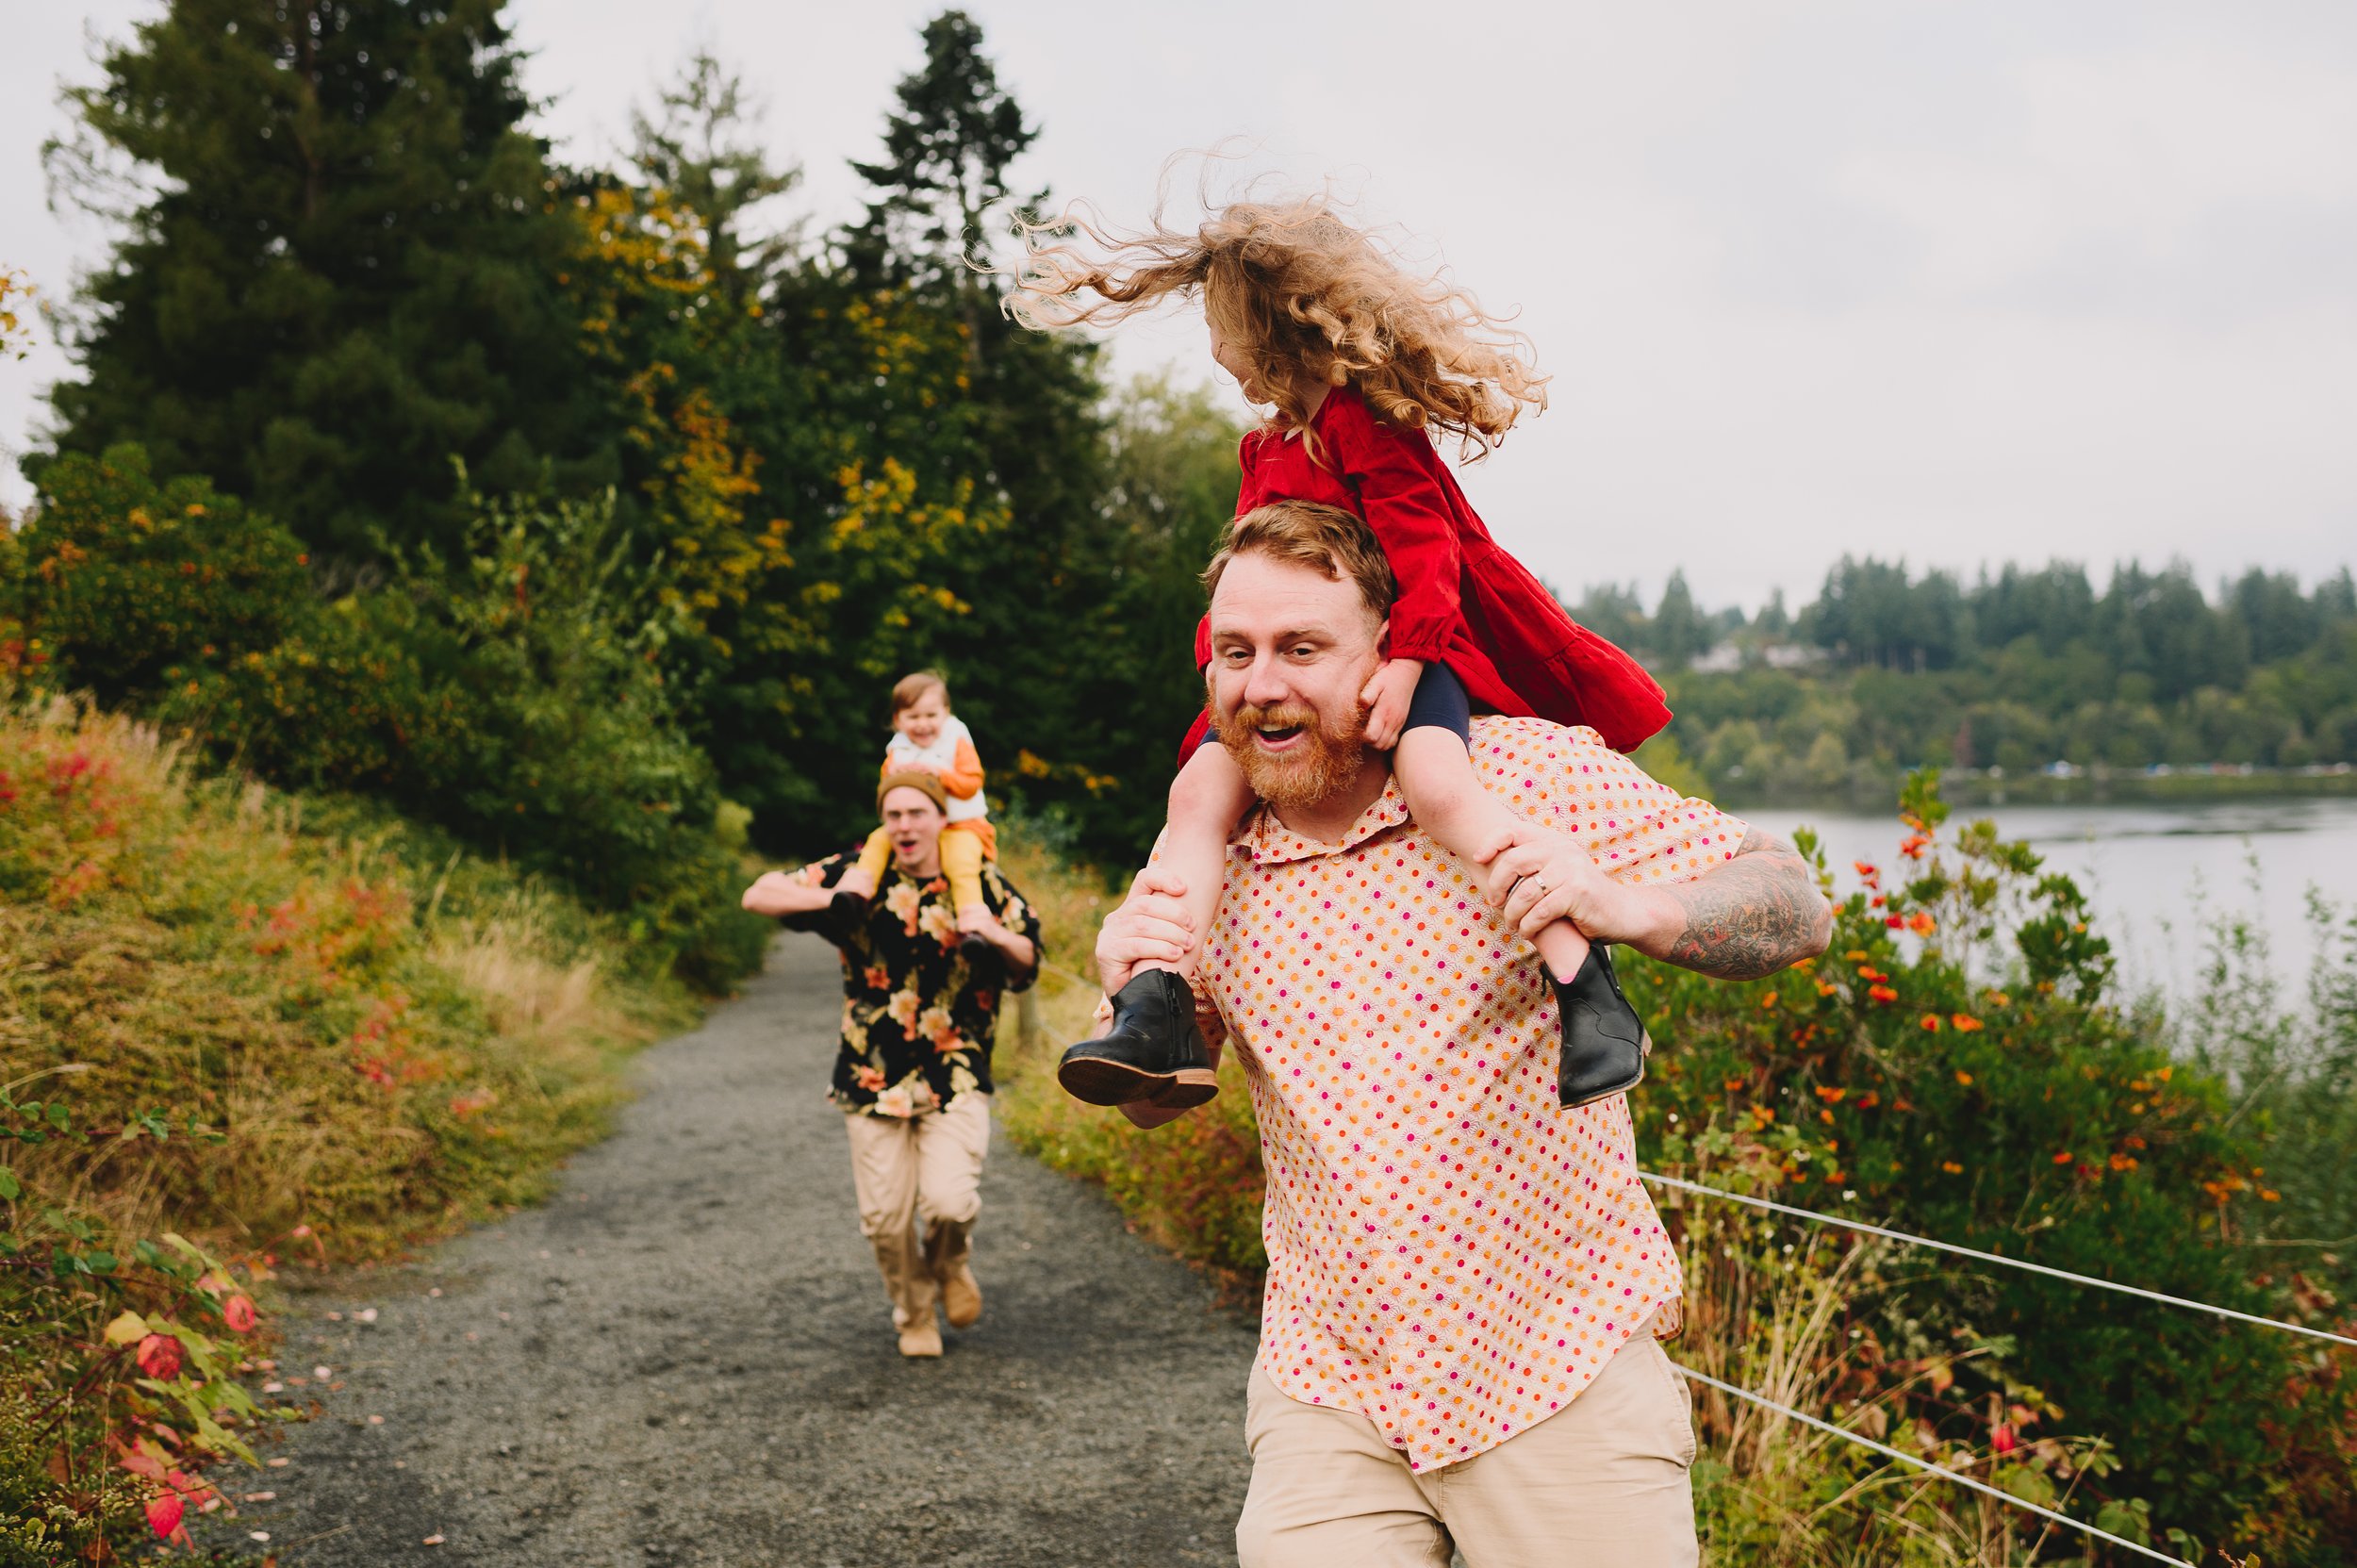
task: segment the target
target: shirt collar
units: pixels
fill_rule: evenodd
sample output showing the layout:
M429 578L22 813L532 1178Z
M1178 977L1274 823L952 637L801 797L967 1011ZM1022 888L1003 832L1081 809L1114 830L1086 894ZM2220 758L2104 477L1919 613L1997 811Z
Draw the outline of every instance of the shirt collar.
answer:
M1347 851L1376 834L1409 821L1408 807L1394 775L1387 777L1383 792L1360 814L1338 843L1311 839L1285 828L1264 803L1246 816L1230 846L1244 850L1255 864L1280 864L1339 854Z

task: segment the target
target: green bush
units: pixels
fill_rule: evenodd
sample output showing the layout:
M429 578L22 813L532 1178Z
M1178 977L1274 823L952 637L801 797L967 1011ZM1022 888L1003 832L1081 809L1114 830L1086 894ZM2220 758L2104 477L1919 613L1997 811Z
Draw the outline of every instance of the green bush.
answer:
M1935 775L1909 782L1898 875L1861 862L1826 959L1761 982L1730 986L1641 959L1624 971L1633 999L1666 1048L1633 1108L1651 1164L1965 1246L2266 1316L2326 1320L2331 1307L2249 1244L2290 1187L2326 1173L2278 1168L2263 1124L2238 1116L2225 1076L2172 1054L2156 1010L2124 1004L2078 888L1981 822L1944 836ZM2328 1543L2353 1528L2349 1367L2291 1336L1995 1265L1943 1265L1919 1285L1856 1307L1844 1396L1869 1401L1971 1345L1936 1397L1919 1387L1902 1402L1931 1445L1986 1446L2005 1410L2035 1390L2050 1431L2107 1443L2118 1469L2080 1486L2085 1510L2143 1500L2159 1525L2281 1563L2326 1563Z
M311 593L305 560L291 536L191 477L156 483L140 448L123 445L100 459L67 454L41 464L41 504L1 567L17 629L11 665L51 685L140 708L194 740L211 760L297 789L367 793L577 890L598 906L626 915L633 935L695 984L719 991L758 964L765 927L737 909L739 853L717 830L723 806L707 756L686 734L656 657L671 624L650 572L629 567L607 503L519 507L475 498L461 556L398 555L386 581L326 602Z
M67 453L32 465L41 499L8 563L8 596L26 639L47 651L57 679L111 704L156 689L168 668L198 659L227 658L276 645L309 599L305 555L292 536L192 475L157 483L141 448L125 443L97 458Z

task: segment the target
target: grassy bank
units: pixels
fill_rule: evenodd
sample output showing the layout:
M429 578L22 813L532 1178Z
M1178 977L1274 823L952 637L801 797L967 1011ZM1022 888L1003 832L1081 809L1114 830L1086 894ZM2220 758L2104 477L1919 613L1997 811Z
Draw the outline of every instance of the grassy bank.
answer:
M1826 959L1762 982L1729 986L1635 959L1623 971L1662 1049L1634 1106L1648 1169L2255 1312L2350 1330L2340 1253L2313 1240L2347 1234L2350 1217L2344 1091L2357 1049L2357 945L2315 991L2308 1015L2242 1018L2248 1051L2210 1027L2208 1054L2191 1052L2154 1006L2116 994L2108 952L2075 887L1979 826L1948 831L1937 795L1917 784L1887 867L1859 867L1870 886L1845 900ZM1691 1312L1676 1359L1951 1470L2196 1561L2255 1554L2270 1564L2327 1564L2356 1527L2357 1362L2302 1341L2039 1279L1669 1194L1661 1207L1680 1243ZM1714 1393L1698 1401L1697 1503L1711 1560L1748 1566L2125 1561L1922 1472ZM1009 1133L1055 1166L1104 1185L1140 1230L1248 1289L1264 1264L1258 1226L1262 1179L1248 1101L1232 1059L1211 1107L1151 1135L1060 1095L1049 1072L1057 1047L1083 1030L1096 993L1079 976L1109 895L1090 878L1042 861L1017 861L1016 880L1045 911L1054 960L1032 1036L1010 1030L1002 1102Z
M203 1467L246 1445L270 1416L238 1405L227 1373L262 1356L269 1326L239 1328L274 1268L380 1259L544 1191L556 1161L598 1136L620 1094L618 1069L633 1048L691 1020L699 1003L678 980L645 967L617 921L372 806L196 776L151 729L54 701L19 701L0 711L0 1348L8 1369L0 1453L0 1564L105 1556L143 1532L146 1505L215 1501Z
M1241 1071L1232 1055L1221 1065L1221 1093L1198 1113L1146 1137L1113 1110L1081 1104L1063 1093L1052 1075L1062 1047L1088 1032L1099 996L1092 955L1097 925L1118 896L1091 872L1072 867L1011 835L1004 845L1008 873L1042 914L1049 957L1031 1008L1006 1020L996 1059L1000 1123L1010 1139L1054 1168L1103 1186L1138 1230L1179 1257L1203 1267L1238 1294L1256 1290L1266 1261L1260 1235L1262 1189L1257 1128Z

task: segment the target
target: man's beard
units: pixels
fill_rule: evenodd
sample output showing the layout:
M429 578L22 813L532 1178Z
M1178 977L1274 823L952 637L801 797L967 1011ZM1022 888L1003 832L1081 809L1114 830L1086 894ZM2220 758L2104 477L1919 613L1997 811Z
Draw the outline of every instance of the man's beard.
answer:
M1244 703L1219 720L1219 737L1256 795L1279 812L1318 806L1355 781L1365 761L1364 714L1354 710L1343 730L1322 727L1317 711L1300 702L1287 702L1265 708ZM1255 742L1256 732L1261 727L1300 727L1304 741L1298 750L1281 758L1268 755Z

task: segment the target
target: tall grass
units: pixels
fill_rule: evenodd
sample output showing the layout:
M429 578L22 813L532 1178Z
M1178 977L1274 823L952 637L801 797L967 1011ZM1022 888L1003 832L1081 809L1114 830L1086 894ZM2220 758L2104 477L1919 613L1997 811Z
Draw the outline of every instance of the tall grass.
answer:
M191 771L152 728L61 700L0 698L0 1366L8 1377L0 1445L0 1564L116 1551L141 1530L140 1510L219 1505L201 1471L267 1420L237 1403L222 1363L140 1379L167 1338L197 1360L245 1341L241 1299L283 1263L376 1260L544 1190L558 1159L599 1136L620 1095L618 1068L632 1048L688 1021L696 1000L606 916L361 801L295 797Z

